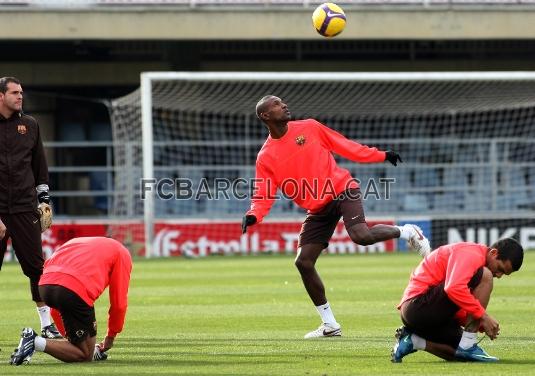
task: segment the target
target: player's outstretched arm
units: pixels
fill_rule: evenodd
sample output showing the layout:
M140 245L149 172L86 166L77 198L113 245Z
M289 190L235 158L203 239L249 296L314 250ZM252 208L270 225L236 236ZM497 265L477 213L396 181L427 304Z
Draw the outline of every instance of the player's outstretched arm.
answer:
M399 154L393 151L392 151L389 150L385 152L385 161L387 161L391 163L392 165L397 166L397 164L398 162L403 163L403 162Z
M316 126L317 134L324 146L331 151L343 157L355 162L362 163L381 163L385 161L385 152L377 149L376 147L370 147L348 139L341 134L318 122L316 122Z

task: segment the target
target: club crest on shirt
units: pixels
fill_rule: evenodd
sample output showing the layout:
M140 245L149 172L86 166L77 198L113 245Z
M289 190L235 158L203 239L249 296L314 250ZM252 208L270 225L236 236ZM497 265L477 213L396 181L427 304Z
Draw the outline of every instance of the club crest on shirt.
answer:
M26 125L21 124L17 126L17 130L19 134L23 135L27 133L27 129Z
M297 145L302 146L305 144L306 140L305 136L304 135L300 135L296 137L295 141Z

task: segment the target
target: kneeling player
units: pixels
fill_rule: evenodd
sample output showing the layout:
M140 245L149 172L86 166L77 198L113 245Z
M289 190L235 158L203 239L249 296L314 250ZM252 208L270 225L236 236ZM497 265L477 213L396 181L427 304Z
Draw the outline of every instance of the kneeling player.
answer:
M499 323L486 312L493 286L493 277L500 278L503 274L508 275L520 268L523 261L523 248L516 240L509 238L497 241L491 247L481 244L465 242L441 246L424 258L412 274L399 307L403 326L396 331L397 341L392 350L392 362L401 362L403 357L418 350L423 350L447 360L455 360L489 362L497 362L498 358L488 355L477 343L477 330L484 331L493 341L499 334Z
M129 251L121 244L113 239L101 237L87 237L72 239L57 249L50 259L45 262L43 274L39 283L39 292L45 303L53 309L53 316L59 311L60 317L54 317L61 331L66 331L66 340L46 339L38 336L32 328L26 328L22 330L19 346L11 357L11 364L19 365L30 360L35 351L41 351L65 362L84 362L93 360L103 360L107 358L106 351L112 347L116 335L122 331L127 307L127 297L132 263ZM107 335L100 344L96 345L97 324L93 304L108 286L110 304Z

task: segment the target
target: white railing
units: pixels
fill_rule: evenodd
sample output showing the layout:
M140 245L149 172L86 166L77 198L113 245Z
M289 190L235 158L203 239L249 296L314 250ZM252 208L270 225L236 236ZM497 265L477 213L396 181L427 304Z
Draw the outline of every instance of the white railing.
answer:
M535 161L531 158L518 155L516 151L521 146L530 152L535 149L535 141L521 138L439 139L372 139L359 141L369 145L381 145L385 143L394 150L401 151L405 162L396 168L383 164L357 164L341 159L339 165L351 171L352 175L361 181L361 186L365 187L373 180L377 183L382 178L396 179L391 186L389 199L369 197L365 206L375 215L408 215L416 213L445 214L453 212L470 214L477 213L497 214L506 212L513 213L534 213L535 205ZM209 200L205 203L192 200L176 199L155 201L155 217L208 217L212 215L239 218L248 207L249 200L242 201L231 199L228 203ZM177 159L176 163L155 167L154 172L157 179L173 178L179 170L183 177L192 177L192 187L201 187L199 179L208 178L210 189L216 189L208 176L232 180L239 174L240 178L253 178L255 166L228 164L184 164ZM164 141L154 142L155 150L170 146L186 148L193 146L211 148L224 147L243 154L244 140L220 142L212 141ZM280 217L295 215L301 210L286 200L282 200L273 210ZM418 151L422 145L432 146L427 157ZM257 145L259 149L265 140L249 140L249 144ZM139 175L141 168L137 165L136 170ZM446 150L438 151L445 146L448 154L444 154Z
M44 149L56 157L49 160L49 184L51 188L51 192L56 208L56 215L81 217L86 216L107 216L111 211L110 207L114 196L121 193L113 190L113 181L116 169L113 163L113 151L115 146L113 142L82 141L78 142L44 142ZM80 165L76 158L82 154L91 154L99 153L105 157L105 164L88 164ZM83 205L79 202L81 198L86 198ZM77 208L76 213L71 212L73 207Z

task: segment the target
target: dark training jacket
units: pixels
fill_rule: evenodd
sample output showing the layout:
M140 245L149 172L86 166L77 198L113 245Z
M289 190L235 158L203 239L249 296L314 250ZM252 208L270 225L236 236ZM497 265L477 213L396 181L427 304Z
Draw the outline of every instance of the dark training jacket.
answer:
M9 214L35 211L37 206L36 186L42 184L48 184L48 168L38 123L33 117L16 112L8 120L0 114L0 214Z

